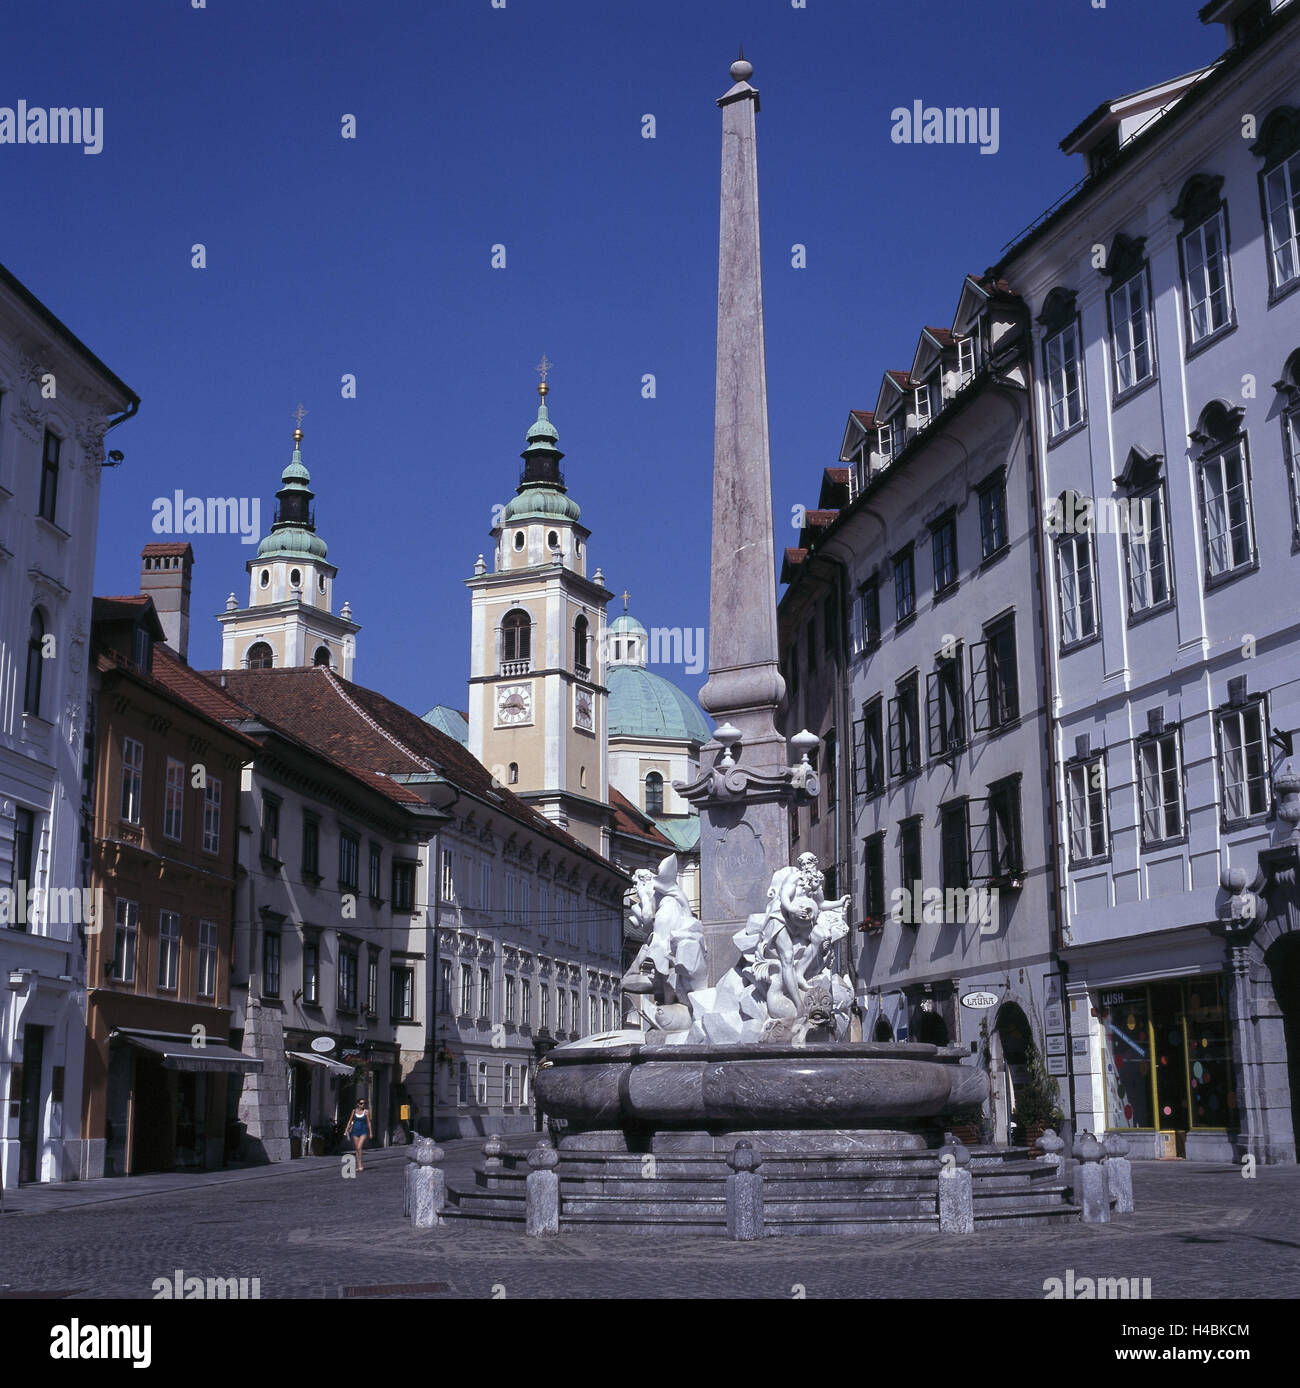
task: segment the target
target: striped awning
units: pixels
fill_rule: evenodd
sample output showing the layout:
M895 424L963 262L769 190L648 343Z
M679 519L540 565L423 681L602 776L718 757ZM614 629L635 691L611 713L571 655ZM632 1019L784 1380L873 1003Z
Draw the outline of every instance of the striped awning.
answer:
M264 1068L263 1061L246 1055L225 1044L206 1040L202 1046L196 1046L191 1035L141 1031L122 1028L116 1030L112 1035L135 1048L159 1057L163 1067L171 1070L197 1072L260 1073Z

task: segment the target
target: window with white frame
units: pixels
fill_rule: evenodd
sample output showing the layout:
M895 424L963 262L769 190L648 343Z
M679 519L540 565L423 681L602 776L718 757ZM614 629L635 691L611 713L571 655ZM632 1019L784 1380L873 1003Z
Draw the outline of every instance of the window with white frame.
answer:
M1300 152L1297 152L1266 173L1263 181L1269 243L1271 281L1274 290L1285 288L1300 277L1300 241L1297 236L1300 225Z
M438 1010L441 1015L446 1016L451 1012L452 1004L452 961L443 958L439 963L439 977Z
M221 822L223 787L220 779L208 778L204 788L204 802L202 844L204 852L215 853L220 852L221 834Z
M933 414L932 388L928 383L917 386L914 393L914 408L917 432L919 432L927 427L931 421Z
M564 987L558 987L557 992L557 1031L562 1032L567 1031L567 1005L568 995Z
M492 1014L492 982L490 969L481 967L479 971L479 1018L491 1020Z
M504 906L505 920L510 923L515 922L516 904L516 875L512 872L506 871L504 875Z
M530 980L525 978L520 981L520 1024L526 1028L532 1025L532 989Z
M1139 767L1139 789L1143 846L1149 846L1181 837L1184 831L1183 782L1179 730L1173 729L1160 734L1141 738L1137 744Z
M444 902L451 903L455 901L454 857L453 850L444 848L441 853L440 899Z
M180 917L178 913L164 910L160 912L157 984L159 990L174 991L178 988L180 944Z
M486 1107L489 1101L488 1094L488 1064L481 1060L478 1064L478 1075L477 1102L479 1106Z
M460 971L460 1015L468 1017L473 1015L473 969L470 964L462 963Z
M524 1061L519 1068L519 1103L521 1107L527 1107L530 1102L530 1072L528 1062Z
M1084 416L1083 380L1078 320L1072 320L1059 331L1047 338L1044 348L1049 399L1049 423L1051 437L1060 436L1081 422Z
M1267 728L1262 700L1256 700L1222 712L1218 716L1219 752L1219 771L1223 792L1223 818L1226 825L1241 822L1266 813L1269 803L1269 760L1267 752Z
M517 1020L517 981L513 976L507 975L504 980L503 1020L507 1023L514 1024Z
M1071 862L1076 864L1105 857L1108 853L1107 794L1104 757L1098 756L1072 764L1067 770Z
M1056 542L1059 601L1063 648L1089 639L1097 634L1097 613L1095 585L1093 579L1091 536L1086 532L1061 535Z
M1006 494L1005 473L1000 467L995 474L980 485L978 492L981 535L981 559L988 559L1005 548L1007 544Z
M1281 386L1288 395L1289 403L1282 416L1283 440L1292 510L1293 544L1300 543L1300 352L1296 352L1288 361Z
M208 921L199 921L197 966L198 967L197 990L198 996L204 998L215 998L219 935L219 928L216 923Z
M1124 538L1128 583L1130 614L1135 615L1163 606L1171 600L1170 552L1167 515L1163 485L1157 487L1132 499L1131 513L1140 518L1141 525L1130 524Z
M895 449L894 426L887 422L879 425L877 429L877 452L879 456L879 466L883 467L889 465L894 457Z
M600 1030L599 999L594 995L589 995L589 1033L595 1033Z
M131 983L135 981L138 935L139 906L137 902L119 897L116 902L116 911L114 951L110 976L114 981Z
M1253 520L1247 462L1244 441L1240 439L1201 460L1198 466L1204 553L1207 577L1213 579L1252 565L1254 556Z
M1214 334L1229 323L1232 317L1232 296L1229 262L1226 249L1226 231L1223 211L1219 210L1214 215L1184 234L1181 239L1185 299L1190 343L1195 344Z
M957 386L959 390L969 383L974 377L976 368L976 340L973 334L959 339L957 345Z
M539 1004L540 1008L539 1029L544 1030L548 1029L550 1024L550 987L545 983L540 983L539 988Z
M1151 347L1147 296L1146 273L1144 268L1109 292L1108 301L1110 313L1116 396L1121 395L1152 377L1154 373L1154 359Z
M493 904L492 895L492 866L490 862L485 860L480 865L480 894L479 907L483 910L490 910Z
M120 814L121 819L128 824L139 825L141 821L144 750L143 742L124 736L123 751Z
M303 948L303 1005L319 1006L321 1001L320 940L316 934L304 935Z
M183 761L168 757L166 764L163 836L178 842L182 837L185 778L185 765Z
M513 1063L505 1063L503 1067L503 1105L512 1106L515 1101L514 1091L515 1087L515 1067Z
M468 1105L471 1100L469 1062L462 1057L458 1063L458 1078L457 1101L459 1105Z
M340 943L338 956L337 1005L341 1010L357 1011L358 988L359 951L357 945L350 943Z

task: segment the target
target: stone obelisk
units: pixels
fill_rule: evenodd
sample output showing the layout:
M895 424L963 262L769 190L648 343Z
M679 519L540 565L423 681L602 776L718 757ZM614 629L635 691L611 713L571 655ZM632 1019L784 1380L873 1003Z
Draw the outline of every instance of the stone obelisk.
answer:
M775 723L786 690L778 663L773 530L762 295L756 140L757 90L748 82L754 69L742 56L730 69L734 84L718 101L723 120L708 680L699 701L720 725L704 756L714 762L693 784L677 786L701 813L701 913L710 955L710 981L715 981L736 959L731 937L752 912L761 911L773 872L789 863L788 809L803 774L792 774L787 746Z

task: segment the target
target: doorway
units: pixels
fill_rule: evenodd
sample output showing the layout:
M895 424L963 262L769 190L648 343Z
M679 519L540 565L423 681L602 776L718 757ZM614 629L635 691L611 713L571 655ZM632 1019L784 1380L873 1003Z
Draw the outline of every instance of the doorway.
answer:
M18 1088L20 1096L19 1135L19 1184L40 1180L40 1152L42 1143L43 1113L41 1080L43 1068L44 1035L46 1028L29 1024L23 1027L23 1060Z
M1300 1135L1300 936L1290 934L1280 938L1269 951L1267 958L1271 971L1275 999L1282 1014L1289 1086L1293 1134Z

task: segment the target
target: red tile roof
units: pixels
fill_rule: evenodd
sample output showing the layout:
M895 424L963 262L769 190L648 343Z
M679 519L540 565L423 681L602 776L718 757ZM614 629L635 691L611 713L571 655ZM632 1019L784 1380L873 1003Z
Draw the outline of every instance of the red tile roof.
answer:
M149 556L165 556L178 555L183 556L188 553L192 559L193 554L192 547L189 542L152 542L145 545L141 551L142 557Z
M655 823L614 787L609 786L609 801L614 811L614 833L629 836L663 847L670 852L676 852L676 844L660 831Z
M135 594L95 597L92 601L92 625L97 622L138 621L147 608L150 629L155 639L160 642L165 640L165 632L156 614L152 598L148 595Z
M870 428L874 427L874 412L854 409L849 413L865 427Z

